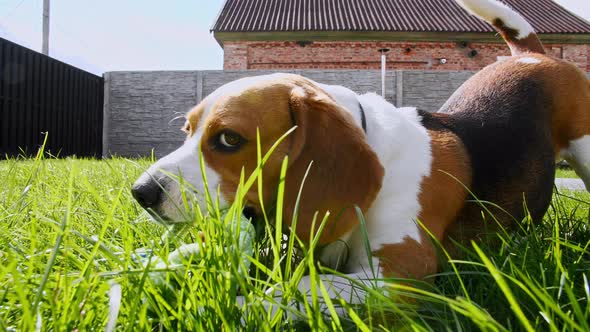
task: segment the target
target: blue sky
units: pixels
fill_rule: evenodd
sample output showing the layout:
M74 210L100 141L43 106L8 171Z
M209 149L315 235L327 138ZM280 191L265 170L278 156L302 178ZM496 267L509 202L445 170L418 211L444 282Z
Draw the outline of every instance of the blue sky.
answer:
M223 52L209 31L221 7L223 0L58 0L52 0L50 55L58 59L97 74L101 74L106 71L127 70L177 70L222 69ZM42 0L0 0L0 36L38 51L41 47ZM586 19L590 21L590 0L555 0Z
M98 74L108 71L120 70L197 69L222 69L223 51L209 32L223 2L222 0L97 0L51 0L50 55L61 60ZM0 0L0 36L39 51L41 47L42 21L42 0Z

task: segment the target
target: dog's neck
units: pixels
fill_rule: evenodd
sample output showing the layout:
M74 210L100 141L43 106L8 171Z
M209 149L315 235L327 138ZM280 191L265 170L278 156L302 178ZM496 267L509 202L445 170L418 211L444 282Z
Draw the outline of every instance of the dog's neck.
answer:
M376 94L355 95L354 100L347 96L343 97L338 95L338 91L329 91L347 110L361 127L361 115L358 103L362 105L366 118L366 133L368 142L378 156L386 171L380 192L365 215L368 239L373 253L386 244L402 243L408 236L419 242L422 240L416 219L421 209L419 200L420 188L423 179L430 175L430 167L432 160L430 142L430 138L415 108L397 108ZM351 254L346 265L355 269L368 267L368 257L362 239L363 232L353 231L344 239L349 245ZM345 272L359 272L349 270Z

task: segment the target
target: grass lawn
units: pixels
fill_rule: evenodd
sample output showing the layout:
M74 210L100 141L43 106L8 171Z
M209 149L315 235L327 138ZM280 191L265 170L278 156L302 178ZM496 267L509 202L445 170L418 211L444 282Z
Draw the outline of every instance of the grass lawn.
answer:
M567 168L560 168L556 169L556 178L579 178L579 177L575 172L573 169Z
M289 255L282 255L274 239L281 239L280 233L266 241L271 244L268 257L261 257L258 250L251 261L250 273L243 273L244 262L240 253L219 243L229 243L220 217L206 218L194 211L195 226L180 236L163 242L159 241L166 228L152 223L131 197L129 187L151 161L118 159L100 161L67 159L53 160L0 161L0 330L133 330L153 331L160 330L247 331L270 330L392 330L423 331L433 330L548 331L590 331L590 230L588 226L589 194L576 192L556 193L543 223L534 226L525 219L517 233L494 235L494 239L465 249L464 257L446 265L433 283L398 283L393 292L413 301L392 300L381 291L358 283L370 293L365 304L353 306L338 298L320 307L321 294L314 294L309 302L296 290L297 280L305 273L315 276L320 272L307 256L296 261ZM196 242L196 228L203 229L210 240L198 259L191 259L176 267L144 268L134 252L140 248L147 248L163 258L182 242ZM270 285L283 291L284 296L276 299L265 293ZM236 306L236 294L245 295L246 306ZM344 308L348 315L336 316L337 308ZM262 301L262 297L274 304L272 311Z

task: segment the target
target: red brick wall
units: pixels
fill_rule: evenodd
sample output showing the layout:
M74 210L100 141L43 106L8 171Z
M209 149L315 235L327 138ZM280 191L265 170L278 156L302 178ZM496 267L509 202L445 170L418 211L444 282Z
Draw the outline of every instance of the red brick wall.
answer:
M510 54L506 45L501 43L469 43L465 46L455 42L316 42L303 46L295 42L224 42L224 70L264 69L380 69L380 56L377 49L387 48L391 50L387 57L387 69L446 70L478 70L496 61L498 56L506 56ZM590 71L590 45L562 44L545 44L548 53L575 63L583 70ZM477 55L469 57L468 53L473 50L477 51ZM439 61L443 58L448 61L444 64Z

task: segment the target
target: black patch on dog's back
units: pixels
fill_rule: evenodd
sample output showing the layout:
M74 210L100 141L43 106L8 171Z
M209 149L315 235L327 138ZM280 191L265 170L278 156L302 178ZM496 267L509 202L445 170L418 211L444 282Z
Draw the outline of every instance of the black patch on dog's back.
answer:
M550 128L551 112L546 94L540 84L531 79L509 77L502 81L496 81L489 86L479 89L470 89L468 94L464 86L454 94L438 113L420 112L423 125L430 130L450 130L461 139L468 153L472 167L472 191L478 199L498 204L518 221L524 216L523 197L534 220L541 219L549 205L552 193L555 167L554 154ZM472 222L481 212L481 208L474 208L471 212L467 206L462 215L463 222Z

